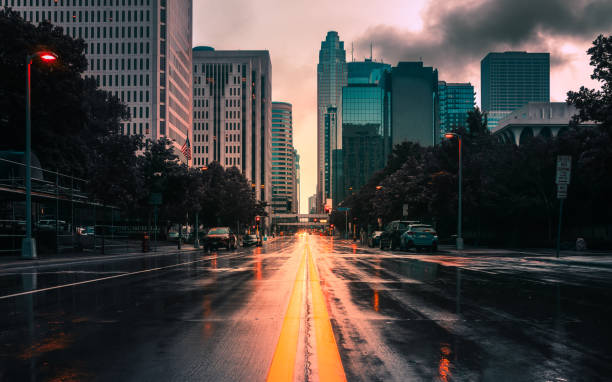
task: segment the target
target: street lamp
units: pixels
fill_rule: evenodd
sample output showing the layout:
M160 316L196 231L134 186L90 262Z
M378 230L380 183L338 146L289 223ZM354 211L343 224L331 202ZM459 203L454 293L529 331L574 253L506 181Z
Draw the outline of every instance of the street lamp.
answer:
M464 247L463 243L462 232L462 156L462 138L460 134L453 133L449 132L444 134L445 139L453 139L455 136L458 140L458 163L459 161L458 170L458 214L457 231L457 235L456 244L457 250L463 250Z
M25 176L26 198L26 235L22 242L22 259L35 259L37 255L35 240L32 236L32 222L31 199L31 79L31 65L34 58L38 58L44 62L51 63L55 61L58 57L54 52L48 51L39 51L35 53L27 55L26 60L26 132L25 163L26 169Z

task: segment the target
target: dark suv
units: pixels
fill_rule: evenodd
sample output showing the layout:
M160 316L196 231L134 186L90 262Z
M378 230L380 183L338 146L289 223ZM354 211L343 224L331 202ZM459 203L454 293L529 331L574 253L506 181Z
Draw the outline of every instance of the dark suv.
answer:
M384 249L389 248L392 250L399 248L401 235L408 230L409 225L419 223L418 221L412 221L396 220L388 223L383 232L380 236L380 249Z
M210 229L207 234L203 239L203 243L202 243L204 250L211 250L223 247L227 248L229 250L233 250L237 248L237 239L235 234L231 231L229 227L216 227Z

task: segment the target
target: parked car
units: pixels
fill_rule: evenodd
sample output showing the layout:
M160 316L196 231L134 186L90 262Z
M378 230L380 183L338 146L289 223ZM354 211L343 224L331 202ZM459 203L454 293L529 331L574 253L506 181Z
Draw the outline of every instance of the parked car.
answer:
M207 234L204 238L202 243L204 250L210 250L217 249L223 247L232 250L237 248L237 238L235 234L231 231L229 227L214 227L209 230Z
M407 221L398 220L388 223L381 235L379 241L379 245L380 249L384 249L389 248L393 250L399 247L401 235L408 230L409 225L414 224L418 224L418 221Z
M376 247L380 245L380 237L383 232L383 231L378 230L380 231L373 231L369 237L368 238L368 246L371 247Z
M252 234L254 235L248 235L244 236L242 243L242 246L245 247L253 246L258 245L258 244L260 241L257 236L257 235Z
M179 234L180 233L173 231L170 232L169 231L167 237L169 241L178 241L179 235Z
M405 232L401 235L400 246L400 250L407 250L413 247L417 250L421 248L429 248L433 251L437 250L438 237L436 232L431 225L421 224L411 224Z

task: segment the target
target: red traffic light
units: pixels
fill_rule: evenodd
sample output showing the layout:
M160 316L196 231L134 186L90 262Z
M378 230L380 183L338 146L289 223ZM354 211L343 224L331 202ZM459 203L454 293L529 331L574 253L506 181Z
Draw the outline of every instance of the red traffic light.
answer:
M258 216L256 216L256 221L259 222L260 221L260 217Z

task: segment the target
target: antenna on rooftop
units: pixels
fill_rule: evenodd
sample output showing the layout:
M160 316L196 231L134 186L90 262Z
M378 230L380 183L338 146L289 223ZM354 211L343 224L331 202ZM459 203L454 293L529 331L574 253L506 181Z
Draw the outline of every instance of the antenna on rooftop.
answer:
M373 46L371 41L370 46L370 61L372 61L373 56L372 51L373 53Z
M354 62L354 45L352 41L351 44L351 61Z

